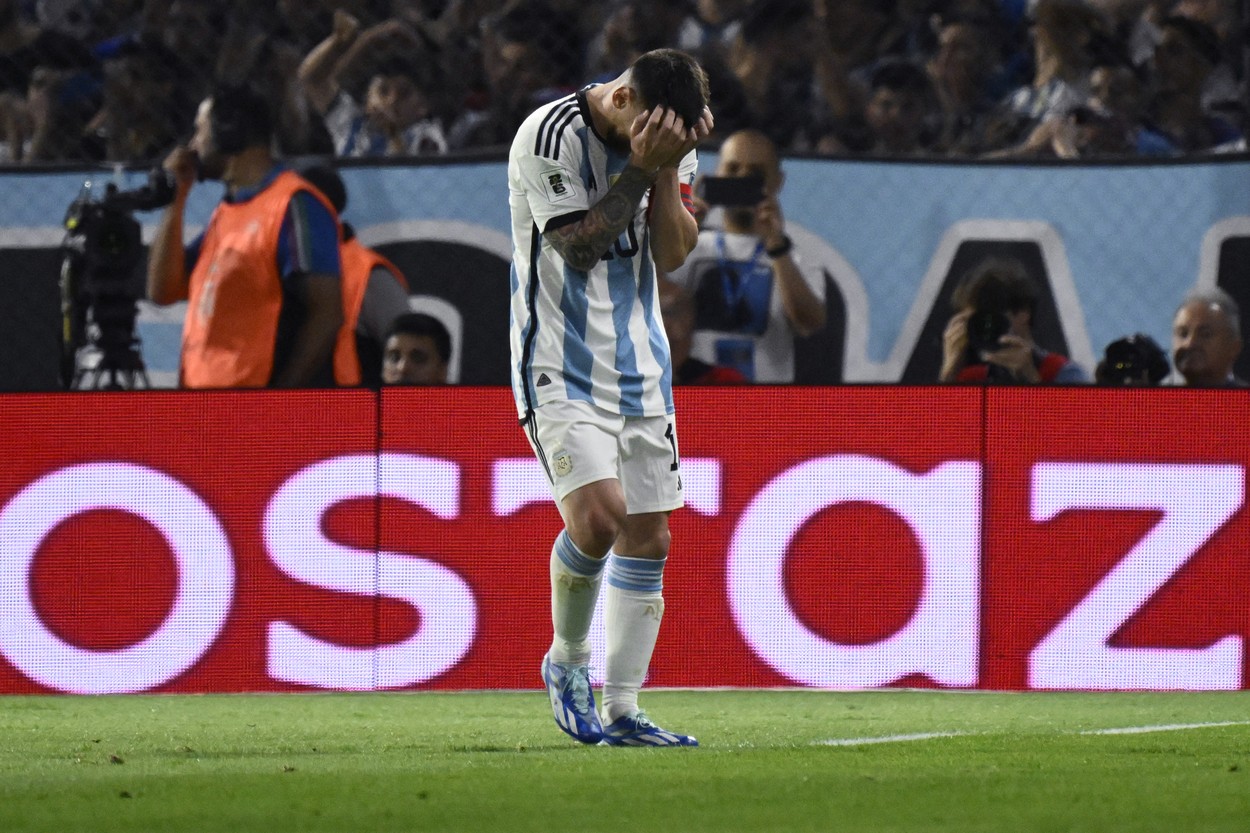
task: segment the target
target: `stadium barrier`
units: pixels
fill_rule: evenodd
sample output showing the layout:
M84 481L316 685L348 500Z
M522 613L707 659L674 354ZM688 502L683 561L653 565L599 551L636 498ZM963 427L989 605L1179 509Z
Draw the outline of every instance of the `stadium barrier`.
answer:
M1223 286L1250 311L1250 220L1244 195L1250 191L1250 159L1219 157L1144 164L1008 164L791 158L784 161L787 178L781 199L789 233L803 262L825 274L829 325L797 349L796 380L804 384L879 382L930 383L936 380L951 291L962 274L987 254L1019 257L1042 290L1033 328L1040 344L1070 356L1092 373L1106 343L1142 331L1166 346L1174 309L1192 287ZM510 243L505 162L498 160L443 160L436 163L346 166L341 170L351 197L345 215L365 241L398 263L410 280L413 307L442 317L453 337L453 382L506 386ZM113 174L75 172L5 173L5 192L15 196L0 207L0 391L55 391L62 328L58 284L66 209L88 179L97 194L110 182L131 189L146 182L144 171ZM138 320L143 356L155 387L175 387L184 303L160 309L142 302ZM222 193L219 183L194 188L186 214L190 233L202 227ZM158 215L140 212L145 240L150 239ZM1237 365L1239 375L1250 379L1250 350ZM717 157L705 154L700 170L712 171Z
M1232 390L852 387L690 389L677 392L685 508L673 515L673 551L665 577L668 611L648 683L655 686L945 687L967 689L1237 689L1245 687L1248 512L1244 511L1250 399ZM76 693L535 688L549 633L546 563L560 520L504 388L449 388L371 391L78 393L0 396L0 605L0 693Z

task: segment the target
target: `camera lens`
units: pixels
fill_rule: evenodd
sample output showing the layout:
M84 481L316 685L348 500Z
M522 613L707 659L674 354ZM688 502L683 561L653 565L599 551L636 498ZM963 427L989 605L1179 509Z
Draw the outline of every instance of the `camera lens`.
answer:
M992 351L999 349L999 341L1002 336L1008 333L1010 326L1010 321L1004 313L996 310L978 310L971 315L967 322L967 335L969 347L975 352Z

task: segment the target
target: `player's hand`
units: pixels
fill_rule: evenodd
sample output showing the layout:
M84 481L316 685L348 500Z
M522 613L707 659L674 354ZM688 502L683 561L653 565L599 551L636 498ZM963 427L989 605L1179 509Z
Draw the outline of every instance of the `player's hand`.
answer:
M682 120L675 111L665 107L657 107L639 114L631 126L631 163L652 175L672 160L679 153L684 156L683 150L689 140L689 135Z
M670 167L677 168L688 153L709 137L714 126L714 121L710 109L705 107L699 120L686 131L686 140L682 147L667 161L663 167Z
M184 145L178 145L169 155L164 162L163 168L174 177L178 198L184 198L190 190L197 179L198 167L198 160L195 154Z
M761 241L768 250L776 249L785 243L784 220L780 204L775 194L769 194L755 208L755 227Z

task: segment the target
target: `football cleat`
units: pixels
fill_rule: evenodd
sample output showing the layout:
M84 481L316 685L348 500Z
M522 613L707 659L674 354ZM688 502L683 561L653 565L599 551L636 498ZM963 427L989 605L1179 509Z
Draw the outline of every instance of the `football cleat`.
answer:
M603 728L603 743L612 746L698 746L698 742L694 737L681 734L660 728L642 711L623 716L612 722Z
M587 744L598 744L603 738L603 729L595 705L590 685L588 665L569 665L553 662L547 654L542 661L542 676L550 701L555 722L561 730L580 742Z

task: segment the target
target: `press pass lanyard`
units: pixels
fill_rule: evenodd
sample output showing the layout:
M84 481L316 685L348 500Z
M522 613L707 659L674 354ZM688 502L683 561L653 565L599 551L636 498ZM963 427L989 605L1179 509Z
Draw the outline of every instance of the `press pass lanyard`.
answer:
M727 255L725 233L718 232L716 238L717 254L722 285L727 310L736 312L742 302L746 298L751 285L757 278L764 279L771 277L772 267L768 261L762 259L765 249L763 242L758 240L751 257L749 270L739 275L732 269Z

